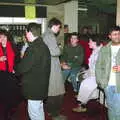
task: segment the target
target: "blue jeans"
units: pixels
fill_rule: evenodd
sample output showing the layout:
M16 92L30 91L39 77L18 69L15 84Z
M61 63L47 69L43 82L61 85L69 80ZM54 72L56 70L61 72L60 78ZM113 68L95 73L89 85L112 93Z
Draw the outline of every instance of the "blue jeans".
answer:
M28 112L30 119L31 120L45 120L44 110L43 105L43 101L41 100L30 100L29 98L28 103Z
M71 68L73 69L63 70L63 76L65 81L68 77L72 80L71 81L72 85L75 92L78 92L78 87L76 79L76 76L80 69L81 68Z
M108 116L109 120L120 120L120 93L117 93L117 90L116 86L108 86L105 90L106 97L106 101L108 108Z

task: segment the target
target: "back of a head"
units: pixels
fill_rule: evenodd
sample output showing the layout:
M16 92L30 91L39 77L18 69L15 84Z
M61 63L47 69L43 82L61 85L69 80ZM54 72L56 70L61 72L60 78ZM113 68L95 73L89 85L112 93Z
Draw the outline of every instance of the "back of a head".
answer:
M69 32L69 28L67 24L65 24L64 27L64 33L68 33Z
M64 29L68 29L68 25L66 23L64 26Z
M86 35L80 34L79 36L80 40L89 41L89 37Z
M29 23L26 28L27 32L33 32L31 33L35 36L40 36L40 25L36 23L32 22L34 23Z
M51 18L53 19L50 19L48 23L48 27L50 28L54 25L58 25L62 26L62 25L61 21L56 18Z

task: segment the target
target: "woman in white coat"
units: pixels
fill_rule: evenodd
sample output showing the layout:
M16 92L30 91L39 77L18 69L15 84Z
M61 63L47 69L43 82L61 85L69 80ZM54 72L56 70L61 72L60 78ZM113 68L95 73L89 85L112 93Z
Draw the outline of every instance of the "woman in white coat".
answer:
M86 112L87 110L86 106L85 106L90 99L94 99L98 98L98 93L96 80L95 73L95 66L96 62L100 49L102 46L102 45L100 41L98 36L94 36L94 37L89 39L89 48L93 49L91 56L90 54L89 63L89 69L85 71L84 76L83 75L84 79L81 83L78 94L77 99L77 101L80 101L80 103L78 107L74 108L73 109L74 112Z

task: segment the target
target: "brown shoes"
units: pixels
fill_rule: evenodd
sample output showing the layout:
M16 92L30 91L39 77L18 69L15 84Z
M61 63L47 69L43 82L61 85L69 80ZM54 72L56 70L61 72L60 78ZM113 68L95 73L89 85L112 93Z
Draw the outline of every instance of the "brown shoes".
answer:
M73 112L87 112L87 108L79 106L77 107L72 109Z

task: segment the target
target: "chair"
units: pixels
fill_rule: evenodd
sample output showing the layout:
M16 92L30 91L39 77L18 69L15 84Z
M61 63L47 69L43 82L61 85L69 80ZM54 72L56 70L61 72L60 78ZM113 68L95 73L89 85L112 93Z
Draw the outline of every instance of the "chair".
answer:
M79 71L76 77L77 85L77 89L79 90L82 79L83 81L83 76L85 72L86 71ZM103 101L102 99L103 103L101 104L105 105L105 94L104 89L100 87L100 85L97 86L98 92L98 99L97 99L100 103L101 97L101 92L103 95Z
M83 76L85 72L83 71L79 71L77 74L76 78L77 84L77 90L79 90L80 84L83 79Z

